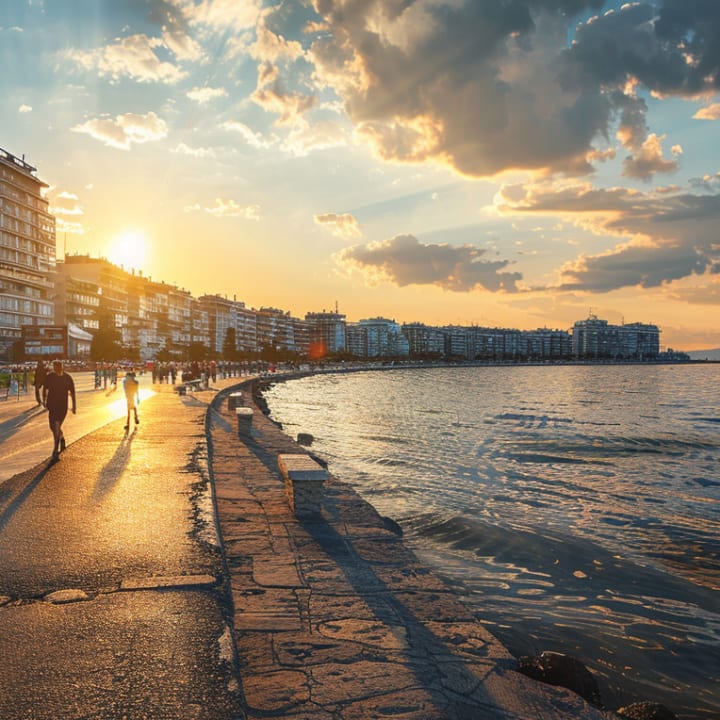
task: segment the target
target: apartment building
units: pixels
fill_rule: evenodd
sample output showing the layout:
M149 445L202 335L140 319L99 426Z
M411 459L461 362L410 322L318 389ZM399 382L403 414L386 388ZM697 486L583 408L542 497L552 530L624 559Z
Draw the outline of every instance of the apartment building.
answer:
M439 328L428 326L422 323L408 323L402 325L402 334L406 337L408 344L409 356L414 357L424 358L427 357L444 357L446 350L446 337L444 332Z
M591 314L587 319L575 322L572 333L572 352L575 357L582 359L651 359L658 356L660 349L659 337L661 332L657 326L640 323L613 325Z
M51 274L55 263L56 249L55 219L49 212L48 203L43 194L48 185L36 177L37 169L23 160L0 148L0 357L7 359L11 357L14 344L21 342L23 326L53 325L54 321Z
M255 311L257 326L257 345L260 350L266 349L272 351L286 351L292 353L299 352L295 337L295 324L289 312L273 308L262 307Z
M363 319L355 323L346 323L346 351L355 357L368 358L397 357L407 357L409 353L409 342L402 332L400 325L394 321L379 317L370 319Z
M323 357L329 354L341 353L346 351L346 316L337 312L329 312L324 311L306 313L305 317L309 330L310 352L318 357Z
M226 297L217 294L213 295L204 295L199 298L201 308L207 313L209 328L209 350L222 356L228 337L234 336L234 351L240 353L256 353L258 346L257 321L255 312L246 307L245 303L236 299L230 300Z

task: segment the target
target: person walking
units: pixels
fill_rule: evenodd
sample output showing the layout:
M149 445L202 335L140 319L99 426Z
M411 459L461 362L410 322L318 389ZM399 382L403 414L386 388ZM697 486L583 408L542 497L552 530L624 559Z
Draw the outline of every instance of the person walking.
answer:
M139 404L139 383L133 370L128 370L123 381L123 387L127 402L127 418L124 430L129 430L131 415L134 415L135 426L139 424L139 420L137 407Z
M35 398L38 405L43 405L42 396L42 389L47 373L43 360L39 359L37 362L35 369L33 382L35 394Z
M48 411L50 429L53 434L54 446L51 458L53 462L58 461L60 452L65 450L66 444L62 428L68 409L68 395L72 401L72 413L76 415L76 398L74 382L71 376L63 371L63 363L57 359L53 363L53 371L46 376L43 385L42 400Z

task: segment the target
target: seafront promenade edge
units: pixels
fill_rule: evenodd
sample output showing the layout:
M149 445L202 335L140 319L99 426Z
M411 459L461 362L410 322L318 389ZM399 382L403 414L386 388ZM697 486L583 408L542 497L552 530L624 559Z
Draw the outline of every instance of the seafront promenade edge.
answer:
M291 513L277 461L278 454L307 452L261 411L252 399L253 379L223 389L211 403L206 420L209 464L221 541L228 572L233 607L234 637L241 684L248 719L281 718L324 720L363 720L392 717L407 720L511 719L515 720L608 719L617 715L593 707L571 691L532 680L517 671L517 661L474 617L451 590L417 559L388 522L347 484L331 475L324 486L321 517L300 520ZM228 408L228 394L239 390L254 412L250 431L239 432L235 410Z

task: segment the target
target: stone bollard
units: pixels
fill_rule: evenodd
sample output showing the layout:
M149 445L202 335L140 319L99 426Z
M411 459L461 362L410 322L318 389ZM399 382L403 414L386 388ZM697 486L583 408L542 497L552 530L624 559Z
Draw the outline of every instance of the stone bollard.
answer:
M231 393L228 397L228 410L232 411L243 405L243 395L241 391Z
M307 454L279 454L278 459L278 466L285 483L285 489L289 505L295 516L301 518L319 516L321 511L322 497L322 486L328 476L328 472Z
M253 410L247 407L240 407L235 410L237 416L238 426L238 434L241 436L250 434L252 424Z

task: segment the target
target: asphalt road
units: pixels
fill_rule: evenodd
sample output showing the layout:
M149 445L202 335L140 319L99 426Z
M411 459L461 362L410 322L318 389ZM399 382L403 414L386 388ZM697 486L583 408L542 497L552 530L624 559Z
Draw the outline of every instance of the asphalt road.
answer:
M0 716L3 720L142 719L215 720L244 718L228 618L231 612L226 578L209 507L210 488L203 461L206 454L204 419L207 404L197 396L180 397L166 386L154 394L144 377L139 426L124 432L125 406L121 388L109 395L78 376L78 415L69 415L65 425L68 447L58 463L50 464L51 439L46 413L25 397L26 408L0 408L0 462L5 476L24 463L24 470L0 482Z

